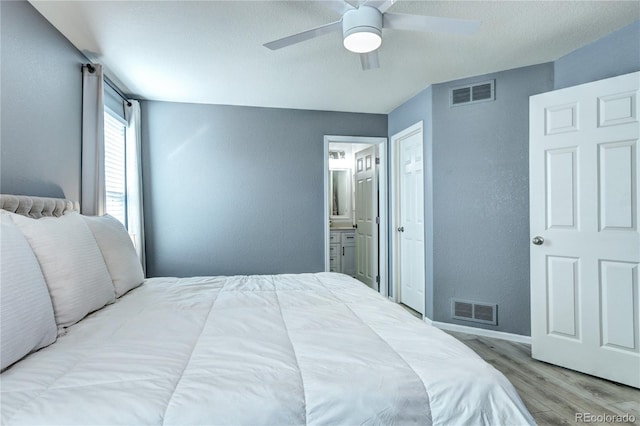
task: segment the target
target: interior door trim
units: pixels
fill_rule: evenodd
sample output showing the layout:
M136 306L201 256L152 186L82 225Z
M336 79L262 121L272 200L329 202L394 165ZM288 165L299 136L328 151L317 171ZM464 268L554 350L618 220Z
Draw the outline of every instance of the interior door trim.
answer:
M380 157L379 172L379 201L380 205L379 212L380 217L379 250L379 274L380 278L379 289L380 293L387 298L389 294L388 259L388 236L389 232L388 217L388 162L388 139L385 137L366 137L331 135L324 135L324 161L323 159L324 189L323 195L324 203L324 241L325 271L329 271L330 267L329 262L330 229L329 224L329 204L328 200L329 188L329 143L338 143L378 144L379 148L378 153Z

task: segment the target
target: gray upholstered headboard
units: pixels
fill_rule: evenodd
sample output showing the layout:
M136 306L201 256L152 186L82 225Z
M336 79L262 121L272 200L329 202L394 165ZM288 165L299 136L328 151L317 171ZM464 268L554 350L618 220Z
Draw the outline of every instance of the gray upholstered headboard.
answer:
M57 198L36 197L19 195L0 194L0 209L6 210L18 214L34 218L40 218L45 216L52 217L58 217L70 211L79 211L79 204L70 200Z

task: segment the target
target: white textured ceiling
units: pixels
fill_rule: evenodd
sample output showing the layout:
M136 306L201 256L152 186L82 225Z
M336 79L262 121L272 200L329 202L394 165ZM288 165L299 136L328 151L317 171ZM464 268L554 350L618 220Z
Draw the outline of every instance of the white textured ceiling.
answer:
M261 45L266 42L339 19L340 15L316 1L42 1L30 0L31 4L78 48L96 62L104 64L108 76L126 92L145 99L184 102L378 113L387 113L431 84L497 71L552 61L640 18L640 1L397 1L388 12L417 14L481 20L480 30L471 36L384 30L379 69L362 72L358 56L342 48L341 33L334 33L277 51L271 51Z

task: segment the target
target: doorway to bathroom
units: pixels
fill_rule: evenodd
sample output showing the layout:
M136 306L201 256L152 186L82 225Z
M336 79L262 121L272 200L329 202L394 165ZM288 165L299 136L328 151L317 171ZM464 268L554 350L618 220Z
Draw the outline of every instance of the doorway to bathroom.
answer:
M387 138L339 136L325 136L324 145L324 177L325 201L324 205L325 255L325 270L344 273L357 279L384 295L388 296L387 257L388 238L387 225L387 179L388 161Z

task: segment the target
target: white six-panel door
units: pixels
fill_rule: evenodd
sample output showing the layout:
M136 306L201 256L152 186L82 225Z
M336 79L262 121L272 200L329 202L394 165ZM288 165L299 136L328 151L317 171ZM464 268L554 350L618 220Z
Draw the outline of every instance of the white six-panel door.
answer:
M638 106L640 73L634 73L534 96L530 100L530 200L532 352L534 358L640 388L640 296L638 286L638 267L640 260L639 210Z
M379 284L377 280L378 272L378 188L376 166L376 147L375 145L355 153L355 201L356 231L356 278L374 289L379 291Z
M424 190L423 149L423 134L422 123L418 125L410 127L396 139L398 184L396 191L397 208L395 230L398 249L396 255L398 269L397 278L399 282L399 301L424 315L425 309L425 289Z

